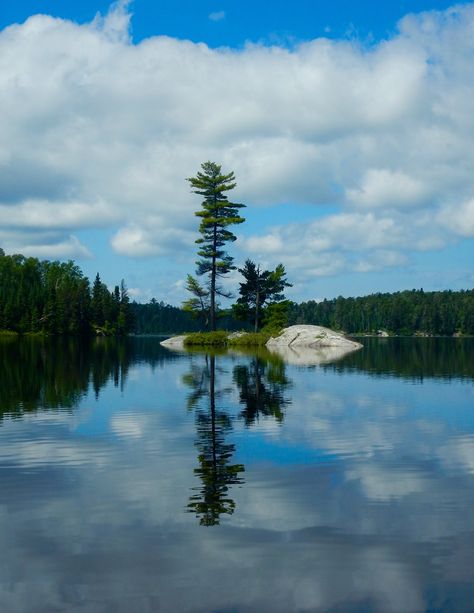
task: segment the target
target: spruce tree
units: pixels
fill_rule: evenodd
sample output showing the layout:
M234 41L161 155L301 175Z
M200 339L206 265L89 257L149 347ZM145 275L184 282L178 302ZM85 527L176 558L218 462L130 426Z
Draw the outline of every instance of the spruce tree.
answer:
M197 266L196 275L208 275L209 301L210 301L209 312L210 330L216 330L216 296L230 296L218 285L218 279L223 277L236 267L233 264L233 259L223 248L226 243L236 241L236 236L227 228L231 225L240 224L246 220L239 215L239 209L246 205L229 202L225 192L234 189L236 185L234 172L222 174L220 165L208 161L201 165L202 171L198 172L196 176L187 179L191 185L193 192L203 196L202 209L195 213L201 220L199 230L202 236L195 241L200 247L198 253L201 259L196 262Z

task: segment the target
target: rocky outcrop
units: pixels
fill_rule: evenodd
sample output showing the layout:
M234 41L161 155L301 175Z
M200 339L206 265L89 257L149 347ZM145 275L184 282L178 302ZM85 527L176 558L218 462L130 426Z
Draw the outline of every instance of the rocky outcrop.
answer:
M313 325L295 325L284 329L282 333L276 338L270 338L267 344L267 348L280 347L294 347L292 348L303 347L309 348L338 347L354 350L363 347L360 343L350 340L343 335L327 328Z
M303 365L318 365L338 360L353 351L360 349L363 345L347 338L343 335L324 327L309 325L296 325L286 328L278 337L269 339L266 346L269 351L278 355L288 363ZM162 341L161 345L172 350L181 351L185 350L184 341L187 335L180 335ZM240 336L243 334L238 332L230 334L229 339Z
M305 366L321 365L338 360L350 353L363 347L360 343L353 341L334 331L320 326L304 325L295 325L285 329L280 336L270 339L267 343L267 349L280 357L287 363Z
M177 350L184 349L184 341L186 337L186 335L179 335L181 336L177 336L166 339L165 340L160 342L160 346L161 345L169 349L173 349Z

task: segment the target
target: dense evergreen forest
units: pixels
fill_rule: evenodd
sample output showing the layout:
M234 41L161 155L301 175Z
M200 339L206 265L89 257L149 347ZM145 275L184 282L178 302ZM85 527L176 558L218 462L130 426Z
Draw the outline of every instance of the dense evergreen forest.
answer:
M422 289L392 293L379 293L357 298L339 298L320 302L310 301L291 306L290 323L314 324L344 331L351 334L364 333L375 333L383 331L398 335L424 334L429 335L452 335L457 333L474 335L474 290L454 291L424 292Z
M130 303L123 281L110 292L98 273L92 285L74 262L45 261L20 255L7 256L0 248L0 329L23 333L74 334L126 334L133 331L139 334L166 334L203 330L203 321L187 311L153 299L147 304ZM379 293L357 298L337 298L320 302L310 301L297 304L288 302L288 324L316 324L343 331L350 334L371 334L383 331L397 335L450 335L457 334L474 335L474 290L429 292L413 290L393 293ZM219 312L217 328L235 331L250 326L232 317L232 310Z
M143 304L132 302L130 306L131 310L131 314L134 322L134 329L137 334L172 334L180 332L196 332L204 329L202 319L198 318L190 311L157 301L153 298L149 303ZM240 330L244 328L250 328L250 325L246 325L232 317L230 311L219 311L217 319L217 328L223 330Z
M320 302L310 301L299 304L289 302L288 317L288 324L314 324L345 331L350 334L375 334L379 331L397 335L449 335L458 334L474 335L474 290L460 291L425 292L421 289L394 293L380 293L358 298L339 298ZM203 324L189 313L178 308L154 300L147 304L131 304L132 311L135 322L135 332L143 334L162 334L203 329ZM235 321L229 312L224 312L217 322L217 328L229 330L242 329L243 325L241 321Z
M92 333L124 335L132 330L132 320L128 295L123 282L110 292L97 273L93 286L74 262L44 261L30 257L25 257L19 254L8 256L0 249L0 330L22 333L38 333L86 335Z

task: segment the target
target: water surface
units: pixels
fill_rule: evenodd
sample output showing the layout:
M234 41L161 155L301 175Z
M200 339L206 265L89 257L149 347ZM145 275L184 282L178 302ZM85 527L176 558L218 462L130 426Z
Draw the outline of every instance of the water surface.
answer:
M364 339L364 349L330 365L307 367L286 364L271 354L177 354L161 348L157 339L137 338L118 343L103 338L86 345L69 340L50 341L7 339L0 341L0 484L1 498L0 611L98 611L286 612L291 611L473 611L474 590L474 339Z

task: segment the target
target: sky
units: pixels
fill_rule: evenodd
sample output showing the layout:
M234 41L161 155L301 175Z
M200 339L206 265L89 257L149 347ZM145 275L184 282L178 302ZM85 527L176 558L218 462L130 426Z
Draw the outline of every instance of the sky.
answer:
M6 252L51 259L74 259L91 279L98 272L111 288L123 278L133 299L145 302L153 298L178 305L186 298L185 279L195 269L199 200L186 181L207 159L221 164L223 171L235 171L237 183L231 200L245 204L246 223L234 228L239 239L228 248L238 267L249 257L267 269L283 262L293 286L286 295L296 301L417 288L428 290L473 288L474 247L474 3L454 5L443 1L327 2L296 0L292 2L164 0L106 1L5 0L0 7L0 245ZM238 288L237 270L225 282L230 290Z

